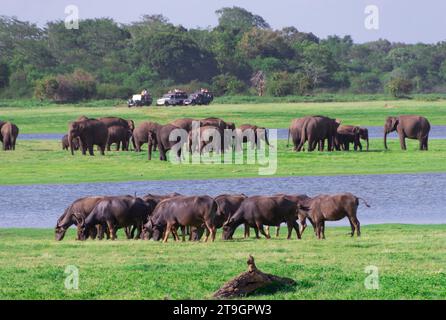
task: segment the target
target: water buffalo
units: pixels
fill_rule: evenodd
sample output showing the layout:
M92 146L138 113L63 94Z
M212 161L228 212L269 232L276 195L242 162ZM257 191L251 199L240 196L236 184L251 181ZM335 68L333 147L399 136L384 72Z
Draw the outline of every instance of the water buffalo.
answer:
M112 239L113 240L117 238L116 233L119 228L124 228L130 226L136 226L138 232L136 236L136 239L140 238L143 224L147 221L148 216L153 212L155 205L151 202L146 202L140 198L129 196L117 196L113 197L107 197L99 202L87 218L81 221L81 240L85 240L87 236L87 230L94 225L107 225Z
M58 220L55 229L55 239L60 242L64 237L67 229L73 225L77 225L79 229L82 220L87 218L98 202L104 199L106 197L97 196L92 197L84 197L76 200L68 207L66 209L62 215ZM80 235L78 230L78 240Z
M146 239L152 238L158 242L163 236L163 242L166 242L171 232L175 239L179 239L177 232L178 227L185 227L187 226L200 228L204 223L207 230L206 241L208 241L209 233L213 242L215 238L215 230L214 221L217 209L217 205L213 198L206 196L179 196L163 200L158 204L149 221L144 227L144 235ZM183 241L185 240L185 236L183 232Z
M271 226L277 226L286 221L288 228L288 239L290 239L293 227L295 229L298 239L301 237L296 219L298 207L296 203L283 195L279 196L255 196L245 199L235 214L224 224L223 231L223 239L227 240L231 238L237 227L243 223L247 223L249 226L254 228L256 233L256 237L259 238L258 233L259 232L267 238L271 238L265 232L263 228L264 225Z
M357 217L357 210L359 203L359 199L363 200L367 207L370 207L365 200L350 193L339 193L341 194L327 195L320 195L312 199L309 203L309 207L306 205L299 205L301 211L306 211L308 216L314 224L316 235L319 239L324 238L325 240L325 221L337 221L347 217L349 220L351 227L351 236L353 236L356 229L357 236L360 236L360 223Z

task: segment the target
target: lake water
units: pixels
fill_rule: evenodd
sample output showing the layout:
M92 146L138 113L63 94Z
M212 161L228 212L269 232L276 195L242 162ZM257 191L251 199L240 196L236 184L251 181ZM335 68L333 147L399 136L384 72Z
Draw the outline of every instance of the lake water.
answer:
M60 140L64 134L62 133L44 133L42 134L20 134L18 139L25 140ZM432 126L430 133L430 139L446 139L446 126ZM383 138L383 126L376 126L374 127L368 127L369 131L369 138ZM278 129L278 139L287 139L288 134L288 130L289 129L285 128ZM393 139L397 138L397 133L393 131L388 137L389 139Z
M91 195L109 195L136 194L140 196L150 192L159 194L177 192L188 195L199 194L207 194L214 196L223 193L244 193L248 195L283 193L304 193L312 196L323 193L351 192L366 199L372 208L368 208L360 204L358 217L362 224L393 223L415 223L419 224L440 223L446 223L446 173L434 174L369 175L321 177L248 178L244 179L224 179L189 181L185 180L169 181L155 181L112 183L96 183L60 185L0 186L0 227L53 227L57 219L71 202L80 197ZM327 225L348 225L347 219L341 222L329 223Z

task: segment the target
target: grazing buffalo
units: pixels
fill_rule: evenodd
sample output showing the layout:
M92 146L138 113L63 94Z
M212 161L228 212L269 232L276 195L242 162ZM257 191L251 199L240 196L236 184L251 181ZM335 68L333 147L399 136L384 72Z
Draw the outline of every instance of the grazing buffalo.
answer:
M179 196L164 200L158 204L149 221L144 227L144 237L148 239L152 238L158 242L163 236L163 242L166 242L171 232L174 236L175 240L179 239L177 232L178 227L200 227L204 224L207 230L206 241L207 241L210 233L213 242L215 238L215 230L214 221L217 209L217 205L213 198L206 196ZM185 234L183 231L183 241L185 241Z
M148 203L140 198L129 196L118 196L114 197L107 197L99 202L87 218L81 221L81 240L85 240L87 237L87 230L92 226L100 224L108 227L112 240L117 238L116 233L119 228L124 228L130 226L136 226L138 232L136 236L136 239L140 238L143 224L147 221L149 215L153 212L155 204L150 202Z
M264 225L269 226L277 226L286 221L288 228L288 239L290 239L293 227L295 230L298 238L301 238L298 225L296 219L298 207L296 203L283 195L279 196L255 196L245 199L237 211L225 224L223 228L223 238L226 240L230 239L237 227L243 223L245 223L254 228L256 233L256 237L259 238L258 231L267 238L270 238L263 229Z
M309 207L305 205L299 205L301 211L306 211L308 216L311 220L315 228L316 235L319 239L324 238L325 240L325 221L337 221L347 217L349 220L351 227L351 236L353 236L356 229L357 236L360 236L360 223L357 217L357 210L359 203L359 199L363 200L366 206L370 207L365 200L350 193L339 193L341 194L329 195L320 195L312 199L309 203Z
M67 229L73 225L78 225L78 239L80 239L79 228L82 221L86 219L91 212L99 201L103 200L106 197L97 196L93 197L85 197L78 199L71 204L64 212L57 222L55 229L55 239L60 242L64 237ZM90 234L94 237L94 233Z

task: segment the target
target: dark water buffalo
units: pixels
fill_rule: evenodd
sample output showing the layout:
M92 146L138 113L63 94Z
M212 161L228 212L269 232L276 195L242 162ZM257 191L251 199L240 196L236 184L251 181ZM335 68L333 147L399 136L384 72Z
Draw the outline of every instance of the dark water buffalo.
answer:
M263 226L277 226L286 221L288 228L288 239L290 239L293 228L294 228L298 238L301 238L298 225L296 219L298 207L296 203L285 196L281 195L282 196L255 196L245 199L237 211L225 224L223 228L223 238L226 240L230 239L237 227L243 223L245 223L254 228L256 233L256 237L258 238L258 231L267 238L270 239L269 235L265 233Z
M310 202L312 198L304 194L288 195L290 194L275 194L275 196L284 196L297 204L298 208L302 206L308 207ZM313 223L311 220L307 215L307 213L300 210L297 210L297 214L296 218L298 219L300 226L300 233L302 237L302 235L307 226L306 220L309 219L312 225ZM276 229L276 237L279 237L280 229L280 224ZM269 227L268 225L266 228L266 233L270 236Z
M98 196L93 197L84 197L76 200L68 207L66 209L62 215L58 220L55 229L55 239L60 242L63 239L68 228L73 225L80 227L81 222L86 219L91 212L99 201L103 200L106 197ZM80 236L78 231L78 240Z
M93 119L86 119L88 120L75 121L70 123L68 133L68 141L70 146L71 154L74 155L74 146L72 142L74 138L79 138L80 147L84 156L88 148L90 156L94 156L93 146L95 145L99 146L102 155L104 155L108 137L108 130L106 125L100 121Z
M156 204L157 204L163 200L168 199L179 196L183 196L180 194L175 192L173 193L168 194L164 195L152 194L149 193L142 197L143 201L147 201L151 200L156 202Z
M308 140L308 151L312 151L315 150L317 144L319 144L319 151L324 151L324 143L326 139L328 143L328 151L334 151L334 143L338 128L340 124L340 120L332 119L328 117L322 116L310 116L312 117L307 117L302 127L301 134L301 140L299 145L297 149L301 150L306 141Z
M233 216L233 215L239 208L241 204L247 197L245 194L223 194L214 198L214 199L218 206L216 216L214 220L214 224L216 228L221 228L226 221Z
M69 150L69 145L68 136L67 134L63 136L61 140L62 149L65 150ZM72 140L74 150L78 150L80 147L78 138L76 138Z
M129 196L118 196L114 197L108 197L98 202L93 210L88 217L81 222L81 240L86 240L88 233L88 229L96 225L105 225L108 227L112 241L117 238L116 233L119 228L124 228L130 226L136 226L137 232L136 239L140 238L143 224L147 221L148 217L153 211L155 205L152 203L148 203L140 198Z
M108 127L108 129L107 151L111 151L111 146L112 144L116 144L116 151L122 150L123 151L128 151L129 149L129 143L130 139L132 136L132 131L129 129L122 126L113 125L113 126Z
M390 132L397 131L399 137L401 149L406 150L405 138L414 139L419 140L419 149L428 151L428 138L431 127L429 121L425 117L413 115L404 115L396 117L387 117L384 127L384 145L387 150L387 136Z
M132 140L136 152L141 152L141 148L144 144L148 142L148 136L150 131L156 131L156 129L161 125L155 122L145 121L135 128L132 135ZM153 151L155 151L157 146L156 140L153 146Z
M359 205L359 199L363 200L366 206L370 207L365 200L350 193L339 193L341 194L327 195L320 195L312 199L308 208L306 205L300 205L300 211L306 211L308 216L314 224L316 235L319 239L325 238L325 221L337 221L347 217L349 220L351 227L351 236L353 236L355 231L356 231L357 236L360 236L360 223L357 217L357 209Z
M160 161L167 161L167 151L171 150L173 147L182 141L185 143L187 139L187 135L183 137L181 134L186 132L180 128L177 127L170 124L160 126L154 129L149 131L148 140L148 160L151 160L152 154L152 145L157 144L160 155ZM176 155L178 159L181 159L181 146L178 146L178 149L176 151Z
M175 239L179 239L177 232L178 227L185 227L187 226L199 228L203 225L207 228L206 242L210 234L212 241L215 239L215 230L214 221L217 209L217 205L213 198L206 196L179 196L164 200L159 203L148 222L144 227L144 235L146 239L152 238L158 242L162 237L164 242L166 242L171 232ZM185 239L185 235L183 231L183 242Z
M7 151L8 150L15 150L16 143L17 137L19 133L19 128L14 124L10 122L0 122L0 140L3 144L3 150Z

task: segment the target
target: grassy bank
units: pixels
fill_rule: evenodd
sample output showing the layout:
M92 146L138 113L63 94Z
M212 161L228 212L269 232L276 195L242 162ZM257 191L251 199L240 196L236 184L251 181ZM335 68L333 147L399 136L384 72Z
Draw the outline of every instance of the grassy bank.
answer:
M281 238L268 240L242 239L226 242L219 239L214 243L175 243L171 240L166 244L150 241L123 240L122 234L118 241L94 241L76 242L72 231L64 242L54 242L52 229L0 229L0 299L191 299L206 299L225 282L240 273L246 271L246 261L249 253L255 257L257 265L262 271L292 278L297 281L297 286L266 289L249 298L258 299L446 299L446 225L378 225L364 227L361 238L350 238L347 227L327 227L327 240L317 241L311 232L306 232L302 240L285 240L283 231ZM68 290L64 288L65 269L69 264L79 268L79 290ZM365 268L372 265L378 268L379 290L367 290L363 284L366 277Z
M112 181L160 180L258 177L260 165L251 165L220 164L216 165L202 164L175 164L159 161L157 152L151 162L147 161L147 152L138 153L132 152L110 152L103 156L98 153L95 157L83 156L78 152L73 156L66 151L62 151L58 141L44 140L36 141L19 141L15 152L0 152L2 163L0 167L0 185L50 183L66 183ZM388 141L390 150L383 151L382 139L371 139L371 152L330 152L296 153L286 146L286 142L279 139L277 171L274 176L334 175L349 174L373 174L446 172L446 140L431 140L428 152L417 151L418 141L408 140L408 151L401 151L397 140Z
M232 104L213 104L209 106L181 107L164 107L134 108L130 109L123 105L115 105L116 101L103 107L103 101L72 105L42 105L38 103L28 105L25 101L22 107L19 101L12 103L4 102L0 103L0 120L11 120L18 125L22 133L57 133L66 132L68 123L81 115L86 115L90 117L118 116L135 120L137 124L145 120L155 121L161 123L166 123L178 118L188 117L201 118L212 116L220 117L238 124L250 123L273 128L285 128L289 126L291 119L305 115L322 114L340 119L346 124L350 124L366 126L383 126L386 116L404 114L418 114L426 116L433 125L446 125L446 101L432 101L399 100L395 101L340 102L324 103L294 103Z

